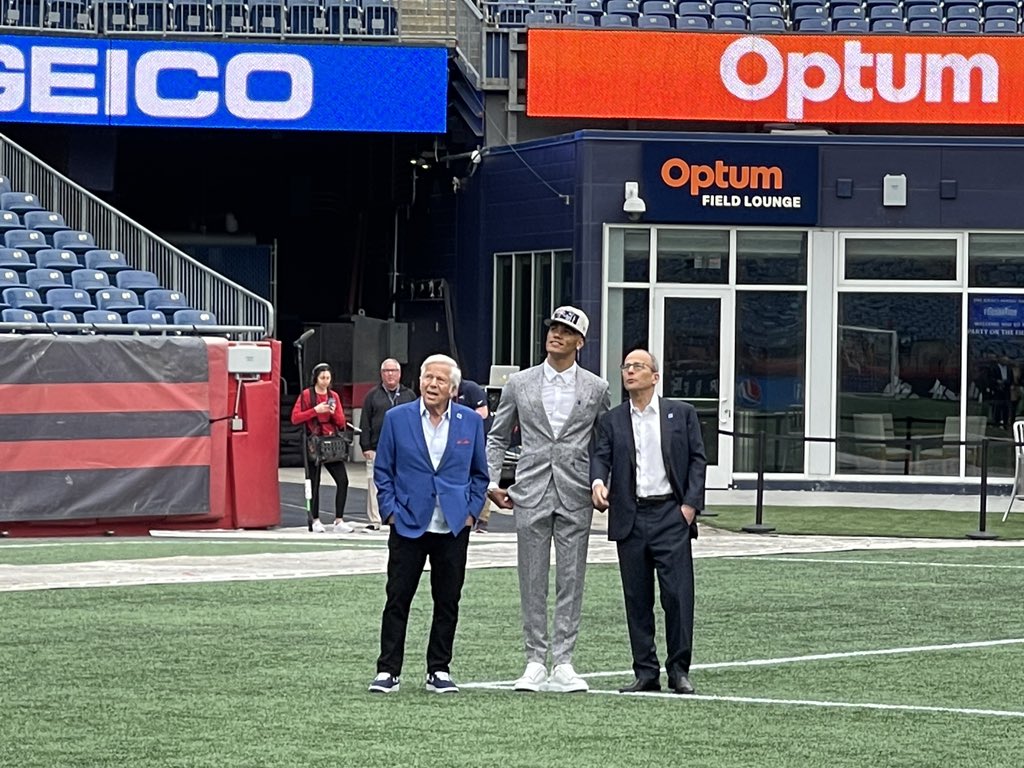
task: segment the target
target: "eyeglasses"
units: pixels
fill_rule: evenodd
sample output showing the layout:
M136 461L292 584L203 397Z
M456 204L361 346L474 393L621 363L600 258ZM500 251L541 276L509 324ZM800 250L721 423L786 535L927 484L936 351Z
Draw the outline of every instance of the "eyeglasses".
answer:
M626 372L634 370L637 371L641 371L652 368L648 364L641 362L628 362L630 363L625 363L620 366L620 371Z

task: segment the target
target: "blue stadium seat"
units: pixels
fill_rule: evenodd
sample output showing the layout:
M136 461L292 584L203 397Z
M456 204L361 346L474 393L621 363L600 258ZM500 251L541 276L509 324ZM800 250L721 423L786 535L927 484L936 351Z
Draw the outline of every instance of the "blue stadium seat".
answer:
M134 291L137 293L144 293L151 290L163 288L156 274L150 271L129 269L120 271L116 273L116 283L117 287Z
M908 27L908 31L912 33L941 34L943 30L940 18L917 18L910 21Z
M796 31L805 32L819 33L832 31L832 21L826 17L818 17L814 18L802 19L794 24Z
M51 211L31 211L25 213L23 218L24 228L39 231L48 236L58 231L69 229L62 215Z
M709 21L709 26L712 17L711 6L705 2L689 2L685 0L677 5L677 11L679 17L704 17Z
M35 267L34 259L30 256L28 252L22 249L10 248L0 248L0 269L8 269L23 272Z
M6 26L35 29L39 29L41 25L40 9L42 4L37 0L11 0L6 5L4 20Z
M71 288L54 288L49 291L46 297L47 302L56 309L80 314L90 310L95 309L95 305L87 291Z
M11 248L20 249L32 253L49 247L43 233L33 230L13 230L4 233L4 240L6 248Z
M4 323L38 323L39 319L36 313L28 310L13 308L2 309L0 317Z
M597 26L600 18L603 14L603 5L601 0L575 0L572 6L572 12L578 15L583 14L591 16L594 22L594 26Z
M83 313L83 322L100 325L105 324L122 324L122 318L120 314L116 312L97 309L93 309Z
M868 8L868 19L873 22L885 19L898 19L902 20L903 16L902 10L898 6L892 5L875 5Z
M767 17L784 19L785 17L781 5L769 2L755 2L750 5L749 11L750 19Z
M134 20L132 14L132 5L130 0L96 0L95 8L98 15L97 22L98 28L106 32L116 32L131 31Z
M163 325L167 324L166 316L161 312L143 309L129 311L126 317L126 322L130 324L138 324Z
M362 9L357 0L325 0L325 11L328 33L332 35L348 34L355 35L363 35L364 27Z
M109 273L114 273L129 268L127 264L123 253L115 250L101 249L97 249L93 248L85 252L85 264L87 269L96 270L100 270Z
M46 210L40 203L38 197L31 193L21 192L14 191L0 194L0 209L14 212L20 215L30 211Z
M70 250L80 254L96 248L95 242L91 233L78 230L64 230L53 234L52 239L53 248Z
M638 28L645 29L654 29L669 30L673 29L673 21L674 17L668 17L657 13L652 15L641 15L638 19Z
M498 3L496 8L497 22L500 26L507 27L520 27L525 25L525 16L533 10L532 5L526 0L507 0ZM368 27L369 21L364 10L364 22Z
M146 309L163 312L166 314L171 314L176 311L184 309L193 309L188 301L180 292L163 289L148 291L143 298Z
M376 36L395 36L398 32L398 13L392 0L363 0L363 8L364 22L366 34ZM522 14L525 19L525 13L530 11L528 3L526 9Z
M596 26L595 17L588 13L581 13L569 12L562 17L562 26L583 27L592 28Z
M986 21L999 19L1002 20L1008 20L1016 24L1019 19L1019 14L1017 6L1003 3L994 3L983 7L983 16Z
M748 14L744 4L732 2L715 2L712 7L712 13L715 18L730 17L746 19Z
M16 213L9 211L0 211L0 234L14 230L25 229L19 217Z
M49 248L37 251L35 255L35 263L38 268L53 269L58 269L69 273L84 266L80 261L78 255L72 251L64 249L55 249Z
M605 10L608 15L625 15L630 17L632 21L632 26L636 26L636 22L640 15L640 8L638 4L635 0L608 0Z
M780 18L766 16L761 17L755 17L750 19L750 30L753 32L786 32L786 27L785 22Z
M904 0L903 5L905 9L908 8L920 6L941 6L940 0Z
M74 270L71 274L72 287L94 294L97 291L111 287L108 273L99 270L87 269Z
M134 291L123 289L114 288L110 289L104 289L97 292L95 297L97 308L101 310L112 311L126 313L129 311L143 308L139 301L137 296Z
M526 14L525 21L526 27L553 26L557 26L561 23L558 17L551 13L534 12Z
M983 31L988 34L1016 34L1018 30L1016 20L1003 18L988 18L984 20Z
M20 287L24 285L18 272L12 269L0 269L0 290L9 287Z
M629 16L624 14L607 14L599 18L599 25L603 28L623 28L630 29L634 27L633 19Z
M710 29L710 22L705 16L688 16L679 16L677 20L677 29L682 30L705 30Z
M61 325L74 324L78 323L78 319L74 313L65 310L53 309L42 313L42 321L48 324Z
M827 18L827 11L824 5L801 5L792 10L792 16L794 21L798 24L803 21L814 19L823 19Z
M832 0L828 4L829 10L833 11L838 8L843 7L861 7L861 0Z
M249 31L249 13L243 0L213 0L212 9L212 26L217 32L241 34Z
M48 0L44 27L65 30L90 30L94 28L90 5L84 0Z
M747 26L747 22L745 18L739 18L728 16L715 18L712 27L715 30L740 32L746 30Z
M862 8L858 6L838 6L840 7L830 8L830 15L834 22L846 19L864 19L864 12Z
M13 308L27 310L33 312L40 312L48 310L52 308L49 304L45 303L39 295L34 289L26 287L11 287L3 289L2 293L4 302Z
M4 175L0 175L0 194L12 191L11 183L9 177Z
M641 5L641 11L644 16L663 16L674 22L676 15L675 5L667 0L645 0Z
M168 10L166 0L136 0L133 4L134 24L137 31L142 32L154 32L166 30L168 19Z
M870 9L881 6L899 6L899 0L864 0L868 10L868 14L870 17Z
M183 2L173 3L174 21L174 29L179 32L206 32L210 24L208 17L208 7L206 3L193 0L187 0Z
M860 34L869 32L869 24L867 20L863 19L844 19L839 21L835 22L835 31L850 34Z
M326 31L327 23L323 6L320 0L287 0L288 23L291 34L306 35L322 34Z
M906 17L909 23L915 20L930 19L942 19L942 13L939 5L919 5L911 6L906 9Z
M42 296L47 296L47 291L53 288L63 288L68 287L63 273L59 270L41 269L37 268L28 270L25 274L25 280L27 285L35 290Z
M886 18L871 21L871 31L885 33L901 33L906 31L905 24L902 18Z
M190 309L176 311L173 316L173 323L176 325L217 325L217 319L212 313L200 310Z
M560 22L565 15L569 10L569 4L564 0L537 0L534 3L534 12L541 13L546 13L553 14Z
M261 34L280 35L284 30L284 19L283 8L279 0L275 2L271 0L254 0L249 3L249 26L251 34Z
M980 21L981 16L981 9L975 5L944 5L945 15L947 21L964 19Z
M981 25L977 19L954 19L946 21L946 34L975 34L981 32Z

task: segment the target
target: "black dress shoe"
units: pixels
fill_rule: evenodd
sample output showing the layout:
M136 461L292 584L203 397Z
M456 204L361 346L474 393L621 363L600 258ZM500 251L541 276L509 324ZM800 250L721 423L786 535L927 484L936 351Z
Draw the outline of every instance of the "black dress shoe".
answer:
M635 678L632 683L617 690L621 693L654 692L661 690L660 682L658 678Z
M686 675L681 675L677 678L669 679L669 689L676 694L691 695L696 691Z

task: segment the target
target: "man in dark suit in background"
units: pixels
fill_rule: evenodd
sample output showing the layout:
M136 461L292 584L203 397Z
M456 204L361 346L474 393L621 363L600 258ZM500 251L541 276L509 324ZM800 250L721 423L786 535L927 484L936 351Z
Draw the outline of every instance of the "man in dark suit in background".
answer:
M695 693L688 677L692 654L694 587L691 541L697 537L696 516L704 503L706 458L697 413L691 404L659 398L654 391L659 380L658 363L653 354L639 349L628 353L620 370L629 398L600 419L589 463L594 507L609 510L608 540L616 541L635 679L619 692L629 693L660 690L660 669L655 641L654 580L657 573L665 615L668 654L666 662L669 689L682 695Z

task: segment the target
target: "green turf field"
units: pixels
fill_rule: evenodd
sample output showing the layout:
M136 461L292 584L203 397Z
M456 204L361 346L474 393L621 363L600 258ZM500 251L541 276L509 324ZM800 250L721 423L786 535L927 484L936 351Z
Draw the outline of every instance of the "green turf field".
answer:
M503 689L522 669L516 576L511 568L469 572L452 672L464 691L442 698L422 690L429 607L426 588L414 604L401 692L388 696L370 695L383 597L383 575L285 581L4 592L0 641L0 766L269 766L692 766L724 767L1020 766L1024 760L1024 548L898 550L697 560L698 597L694 681L698 697L615 694L632 676L616 567L590 567L576 667L590 679L592 694L519 694ZM103 560L168 555L242 553L232 545L182 542L160 546L127 542L120 545L22 548L0 545L0 563L22 562L20 552L53 550L39 562L60 562L69 549ZM254 551L297 551L261 542Z

